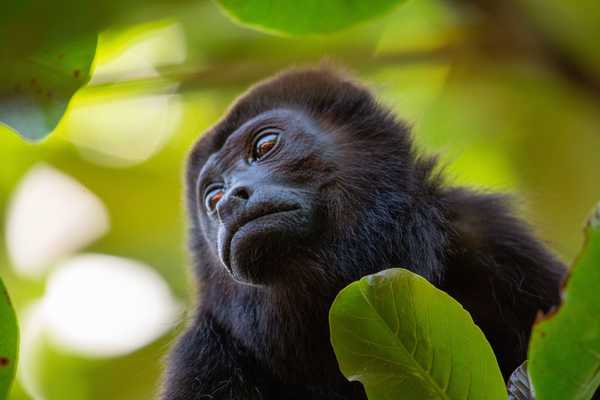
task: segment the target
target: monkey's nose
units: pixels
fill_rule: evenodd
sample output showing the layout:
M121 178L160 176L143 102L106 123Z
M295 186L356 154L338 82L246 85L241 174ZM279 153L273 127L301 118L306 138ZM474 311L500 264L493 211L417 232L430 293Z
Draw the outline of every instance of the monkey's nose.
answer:
M216 209L219 221L225 223L232 218L234 218L243 211L252 193L251 188L247 185L236 185L228 190L225 194L224 198L218 203Z
M236 197L242 200L249 200L251 191L249 187L245 185L238 185L229 190L230 191L226 194L229 196Z

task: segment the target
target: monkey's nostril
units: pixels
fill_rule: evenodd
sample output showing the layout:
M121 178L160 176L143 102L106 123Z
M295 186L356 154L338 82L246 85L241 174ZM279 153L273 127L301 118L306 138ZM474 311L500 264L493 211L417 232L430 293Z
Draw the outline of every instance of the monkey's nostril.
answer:
M249 192L248 188L241 186L233 189L230 196L239 198L243 200L248 200L250 196L250 192Z

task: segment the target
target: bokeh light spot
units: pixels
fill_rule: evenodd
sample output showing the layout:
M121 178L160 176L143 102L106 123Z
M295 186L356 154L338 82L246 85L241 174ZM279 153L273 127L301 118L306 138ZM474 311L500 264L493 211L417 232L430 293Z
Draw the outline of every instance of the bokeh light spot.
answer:
M172 328L176 324L181 307L173 296L167 284L157 272L140 262L118 257L95 254L88 254L75 257L61 265L50 277L43 303L45 323L51 340L60 347L83 355L97 357L107 357L127 354L150 343Z
M11 262L16 272L25 277L38 278L56 261L80 249L99 238L109 230L109 219L107 210L99 198L71 177L45 164L37 164L21 180L12 197L7 214L6 233L7 247Z

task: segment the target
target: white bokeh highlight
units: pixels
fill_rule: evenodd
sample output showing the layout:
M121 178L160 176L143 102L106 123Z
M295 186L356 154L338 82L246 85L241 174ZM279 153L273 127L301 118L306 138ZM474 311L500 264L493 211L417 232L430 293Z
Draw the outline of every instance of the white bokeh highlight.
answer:
M61 265L53 272L49 279L46 293L42 301L45 326L52 342L61 347L73 352L92 357L109 357L127 354L147 345L174 327L178 321L181 307L172 294L167 284L160 275L151 268L140 262L118 257L96 254L88 254L75 257Z
M38 164L30 169L18 185L13 194L8 207L6 227L7 250L13 267L19 275L30 278L41 278L53 263L98 239L109 230L109 219L107 210L100 199L73 178L45 164Z

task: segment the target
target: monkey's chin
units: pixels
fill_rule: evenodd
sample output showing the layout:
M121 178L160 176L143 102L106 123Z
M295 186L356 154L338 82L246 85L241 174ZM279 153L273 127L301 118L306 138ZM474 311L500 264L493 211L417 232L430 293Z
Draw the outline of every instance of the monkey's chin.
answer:
M285 274L286 260L298 241L307 235L310 229L307 218L301 210L291 210L293 211L280 212L260 217L245 224L232 234L229 243L222 243L221 260L236 282L253 285L268 285L281 278L282 274Z

